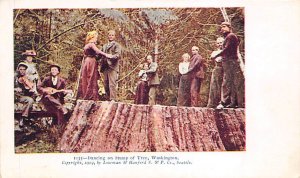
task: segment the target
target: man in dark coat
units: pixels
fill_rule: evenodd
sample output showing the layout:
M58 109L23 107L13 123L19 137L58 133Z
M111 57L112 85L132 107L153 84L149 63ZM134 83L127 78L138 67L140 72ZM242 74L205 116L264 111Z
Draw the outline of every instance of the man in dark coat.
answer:
M200 101L199 94L200 90L202 81L203 81L204 77L203 61L202 57L199 53L199 49L197 46L193 46L192 49L192 56L190 61L189 68L187 73L189 76L191 80L191 86L190 90L191 96L191 106L197 107L199 104L199 99Z
M66 85L66 80L59 76L60 70L60 66L54 64L50 66L50 73L51 75L44 78L44 79L38 86L39 91L42 93L42 97L41 101L45 106L48 112L52 113L56 115L58 125L60 126L65 123L64 122L64 115L68 112L66 108L63 107L64 101L64 97L66 93L65 89ZM60 90L61 91L56 91L56 90Z
M223 76L222 89L222 98L220 103L217 107L217 109L221 109L224 107L230 108L239 107L244 107L244 99L243 92L244 84L243 86L242 72L239 66L238 57L238 51L239 41L237 36L232 32L232 28L230 22L222 22L221 25L221 31L225 39L223 45L223 49L217 54L211 57L216 58L222 55L222 64L224 72Z
M106 95L109 101L110 100L115 101L117 98L117 82L119 75L119 61L121 57L121 45L115 41L115 37L116 33L113 29L108 32L108 38L109 42L103 46L102 50L103 52L108 54L107 56L103 56L100 61L101 70L99 71L103 72L104 78L104 86Z

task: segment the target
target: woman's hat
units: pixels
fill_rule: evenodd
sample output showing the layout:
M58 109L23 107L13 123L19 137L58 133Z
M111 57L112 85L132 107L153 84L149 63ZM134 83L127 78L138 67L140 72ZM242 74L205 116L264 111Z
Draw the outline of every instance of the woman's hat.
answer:
M17 69L21 66L25 67L27 70L28 67L26 63L22 62L20 62L17 67Z
M24 56L36 56L36 52L33 50L27 50L21 54Z

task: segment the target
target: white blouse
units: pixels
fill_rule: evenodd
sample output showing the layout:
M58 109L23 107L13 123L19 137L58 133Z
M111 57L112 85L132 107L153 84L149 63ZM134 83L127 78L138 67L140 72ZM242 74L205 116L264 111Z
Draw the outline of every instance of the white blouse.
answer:
M179 73L182 74L186 74L188 72L189 66L189 62L183 62L179 63Z
M145 70L140 70L138 75L142 81L147 81L147 75Z
M220 50L215 50L217 51L213 51L211 55L211 57L212 57L220 53L222 51ZM217 56L219 57L215 58L215 61L218 62L222 62L222 57L221 56Z

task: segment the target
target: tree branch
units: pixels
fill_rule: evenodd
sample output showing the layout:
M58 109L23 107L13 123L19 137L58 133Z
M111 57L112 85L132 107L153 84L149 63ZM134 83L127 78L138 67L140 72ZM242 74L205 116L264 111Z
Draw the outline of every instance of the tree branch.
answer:
M91 23L91 22L99 20L100 19L93 19L95 20L91 20L87 22L82 22L84 23L79 24L68 29L57 35L56 35L50 39L43 45L36 50L37 51L41 50L43 48L48 44L53 41L53 40L66 33L78 27L80 27L86 24L87 23Z

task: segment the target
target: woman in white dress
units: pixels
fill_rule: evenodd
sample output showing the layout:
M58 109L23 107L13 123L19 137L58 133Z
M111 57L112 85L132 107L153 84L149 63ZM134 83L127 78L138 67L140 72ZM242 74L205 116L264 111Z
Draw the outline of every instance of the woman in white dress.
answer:
M28 67L26 71L26 74L29 80L34 84L32 89L35 95L38 95L37 89L37 85L40 79L39 76L36 66L36 63L33 62L33 57L36 56L36 52L33 50L27 50L21 54L25 57L24 62Z
M186 53L182 55L182 62L179 63L179 72L181 75L179 83L178 94L177 102L177 106L190 106L191 103L190 98L190 80L188 75L187 74L190 61L190 55L187 53Z

